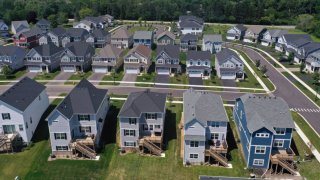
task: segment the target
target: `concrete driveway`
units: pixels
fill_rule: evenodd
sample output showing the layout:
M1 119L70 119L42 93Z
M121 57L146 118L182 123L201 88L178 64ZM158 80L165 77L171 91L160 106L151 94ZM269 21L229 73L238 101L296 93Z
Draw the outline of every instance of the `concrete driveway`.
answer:
M54 79L54 80L58 80L62 82L49 82L46 84L51 85L64 84L65 81L69 79L72 74L75 74L71 72L60 72Z
M168 75L161 75L157 74L155 78L155 83L169 83L170 79L170 76ZM170 87L167 85L155 85L155 87Z
M237 85L235 81L236 80L226 79L222 79L221 82L223 86L230 87L237 87ZM225 91L233 91L237 92L240 90L236 89L222 89Z
M192 85L203 85L203 82L201 77L189 77L189 84ZM192 87L195 89L200 90L204 90L204 88L202 87Z
M125 74L122 80L123 81L131 82L135 82L137 77L137 74ZM123 86L134 86L134 83L129 83L121 82L120 85Z

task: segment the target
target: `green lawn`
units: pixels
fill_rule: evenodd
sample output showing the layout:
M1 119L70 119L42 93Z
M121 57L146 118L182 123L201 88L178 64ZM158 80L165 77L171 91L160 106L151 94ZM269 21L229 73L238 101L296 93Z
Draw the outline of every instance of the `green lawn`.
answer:
M7 76L1 75L0 76L0 80L15 80L19 78L24 75L27 71L25 70L19 70L12 74ZM10 83L8 82L1 82L0 85L4 85Z
M170 76L170 81L168 81L172 84L189 84L188 76L185 74L177 74L173 76ZM178 88L183 88L188 89L188 87L186 86L179 86ZM176 88L178 87L176 86L172 86L172 88Z
M67 84L75 84L77 80L78 81L84 79L86 79L90 76L92 75L92 71L88 71L88 72L73 74L69 77L69 79L64 83Z
M154 27L147 24L147 26L144 25L144 23L142 23L142 26L138 25L132 26L133 27L129 28L129 32L134 33L136 31L153 31L155 28Z
M119 72L114 75L116 76L110 75L105 75L102 79L102 81L121 81L124 75L124 72L122 71ZM119 83L115 82L117 83L109 82L111 83L107 82L100 82L99 85L117 85L121 84Z
M139 76L139 75L137 76L136 81L137 82L147 82L154 83L155 81L155 72L151 72L153 73L145 73ZM144 87L152 87L155 85L153 84L137 84L136 82L135 86Z
M51 80L55 78L60 72L61 71L56 71L52 73L40 73L36 75L33 79L36 80ZM48 82L42 82L42 84L46 84Z
M294 74L300 78L302 80L314 90L316 90L316 86L317 85L313 84L313 74L302 72L304 73L298 72L293 72L293 74ZM308 79L310 80L305 80ZM320 89L319 90L320 92Z
M203 84L207 86L222 86L222 84L220 78L217 76L211 76L211 78L209 79L203 80ZM212 88L206 87L207 90L211 90L213 89L221 91L224 89L220 88Z
M202 33L207 34L222 34L223 39L225 39L226 34L228 30L231 26L225 25L205 25L204 30L204 32Z

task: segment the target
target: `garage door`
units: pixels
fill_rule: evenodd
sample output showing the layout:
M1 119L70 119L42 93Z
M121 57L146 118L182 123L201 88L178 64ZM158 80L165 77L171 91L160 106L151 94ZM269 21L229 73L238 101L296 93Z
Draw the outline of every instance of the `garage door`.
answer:
M94 73L107 73L107 68L103 67L95 67L94 69Z
M201 74L203 72L199 71L190 70L189 73L189 77L202 77Z
M165 75L169 75L170 73L169 69L164 69L158 68L157 70L157 74Z
M36 72L37 73L42 71L41 67L39 66L28 66L29 73L30 72Z
M138 68L126 68L126 73L129 74L138 74Z
M76 70L75 71L75 66L69 65L66 65L62 66L63 73L64 72L75 72Z
M233 79L234 80L236 78L235 75L236 74L221 74L221 79Z

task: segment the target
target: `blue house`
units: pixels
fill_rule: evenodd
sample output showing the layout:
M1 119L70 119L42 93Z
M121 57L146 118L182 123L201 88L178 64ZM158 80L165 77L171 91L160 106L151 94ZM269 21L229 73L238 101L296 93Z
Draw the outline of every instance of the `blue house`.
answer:
M254 169L258 169L266 171L271 167L271 172L288 172L292 174L297 174L293 165L293 158L294 154L290 147L292 136L292 132L295 127L288 105L281 97L261 97L250 94L246 94L236 99L233 115L238 128L237 128L240 138L247 168Z
M133 38L134 42L134 46L143 45L147 46L147 47L151 48L151 46L153 43L153 32L151 31L136 31L134 34Z

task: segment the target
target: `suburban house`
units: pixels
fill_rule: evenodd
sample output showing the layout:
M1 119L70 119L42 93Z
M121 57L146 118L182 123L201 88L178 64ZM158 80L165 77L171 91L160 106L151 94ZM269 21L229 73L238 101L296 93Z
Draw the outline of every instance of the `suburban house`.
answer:
M74 24L73 28L76 28L83 29L89 32L93 30L94 28L95 30L95 25L91 22L87 20L81 20L81 21Z
M314 52L310 54L309 55L305 61L305 69L307 72L316 73L320 73L320 51L315 51L317 52Z
M133 36L127 29L123 28L120 28L116 30L111 34L111 45L122 49L131 47L133 44Z
M271 46L278 42L278 40L280 37L281 36L288 33L288 31L287 30L271 29L272 30L267 30L263 33L261 41L261 45L266 46Z
M109 109L109 97L106 89L98 89L87 80L83 78L71 91L65 98L51 113L47 118L48 122L52 154L59 157L64 157L68 156L72 158L80 154L91 159L96 159L96 148L99 148L101 144L101 135L106 118L107 113Z
M0 36L3 37L8 37L9 35L9 28L7 24L2 20L0 18Z
M281 172L287 171L292 174L296 174L295 168L293 166L294 154L291 148L292 132L295 127L288 104L280 97L256 96L252 94L246 94L236 99L235 107L232 113L236 123L242 146L242 150L246 163L246 167L252 169L261 169L265 171L271 168L277 172L278 169Z
M178 73L182 72L181 71L181 67L179 57L180 52L178 46L170 44L166 45L160 45L157 47L157 51L155 61L155 70L157 74L164 74L168 75Z
M127 99L121 109L118 116L119 117L120 135L120 146L123 151L130 151L138 149L141 153L149 152L155 155L161 156L162 152L163 137L165 120L166 114L166 99L167 95L163 93L152 92L149 90L138 92L130 93Z
M278 44L277 42L275 48L277 51L284 52L288 57L290 53L296 53L300 47L304 46L312 42L310 35L304 34L285 34L281 36L280 37L278 40Z
M256 43L260 41L263 36L263 34L266 30L266 28L262 26L256 25L251 25L253 26L249 26L249 27L246 31L244 36L243 41L249 43Z
M115 47L108 44L103 48L97 52L95 54L92 59L92 71L95 73L110 73L114 68L115 72L123 63L123 60L121 56L123 51L124 50Z
M185 35L186 34L201 35L203 31L204 27L204 23L203 19L195 16L189 15L181 15L183 16L179 16L179 22L177 23L177 27L178 27L181 33L181 34Z
M28 48L30 49L34 47L39 45L39 39L43 33L42 30L36 27L32 28L28 31L23 31L18 33L13 36L13 40L16 47L17 46L24 48Z
M61 52L62 53L64 49L65 48L56 46L52 43L48 43L50 44L46 44L35 47L28 52L25 57L25 64L29 72L45 72L47 73L52 72L58 69L60 65Z
M310 43L309 43L299 48L295 54L294 52L294 60L296 63L300 63L305 62L305 61L309 54L314 53L312 52L320 51L320 43L312 42Z
M98 48L103 48L106 44L110 44L111 39L111 35L107 31L100 29L93 29L86 38L86 42L92 45L93 47Z
M133 38L134 44L134 46L140 45L144 45L150 48L153 43L153 32L151 31L136 31L134 34Z
M114 18L114 17L108 14L107 14L100 16L104 18L104 22L109 26L113 26Z
M171 32L169 31L163 31L163 32L157 35L155 40L157 45L166 45L170 44L174 45L175 43L176 36Z
M30 30L28 22L25 20L21 21L12 21L11 24L11 32L14 34L16 34L23 31L27 31Z
M49 31L51 27L51 23L49 21L45 19L43 19L39 20L36 24L36 26L42 30L43 32L44 33L45 33Z
M111 16L107 14L107 15L98 16L96 17L92 16L88 16L86 17L82 20L74 25L74 28L81 28L86 30L90 32L91 31L95 29L104 29L110 25L112 25L113 21L114 18Z
M211 93L193 90L192 88L183 93L183 115L181 124L183 128L182 132L183 150L183 165L197 164L201 164L206 162L211 163L216 162L223 166L228 167L228 160L226 157L228 149L227 138L228 117L224 108L221 96Z
M198 37L196 35L190 34L184 34L186 35L181 35L180 40L180 51L187 52L185 51L193 50L197 50L197 43Z
M62 41L62 46L65 47L66 45L67 44L71 42L85 42L86 40L86 38L89 34L89 32L84 29L78 28L71 28L67 29L66 35L63 37L61 41Z
M216 54L215 68L217 75L220 79L244 79L244 64L238 55L233 51L229 49L225 48L221 50L222 51Z
M229 29L228 29L226 37L227 40L242 40L244 36L247 29L244 25L240 24L236 24L238 25L232 27Z
M0 46L0 74L2 70L2 66L7 65L13 72L22 68L23 66L24 68L24 59L26 52L24 48L13 46Z
M146 73L152 63L151 60L151 49L146 46L142 45L138 45L131 49L124 58L124 70L126 74L133 74Z
M50 42L54 44L58 47L62 47L62 39L67 35L66 32L67 32L64 28L58 27L50 30L49 30L47 34L42 35L39 39L39 44L41 45L50 43Z
M94 55L95 51L95 49L89 44L85 42L74 42L67 44L64 51L62 52L61 57L60 69L64 72L79 72L77 71L83 72L88 70L91 69L92 56Z
M39 122L43 114L49 106L49 99L46 90L45 86L27 77L25 77L11 87L3 93L0 97L0 111L1 115L0 126L0 134L1 140L0 147L0 151L8 148L13 149L11 142L16 141L20 141L23 145L31 143L32 138L35 132ZM2 142L7 142L7 144Z
M186 72L189 77L210 77L212 69L211 64L211 53L208 51L188 51L187 53Z
M202 51L210 51L211 54L214 54L221 51L222 45L222 35L205 35L203 36Z

